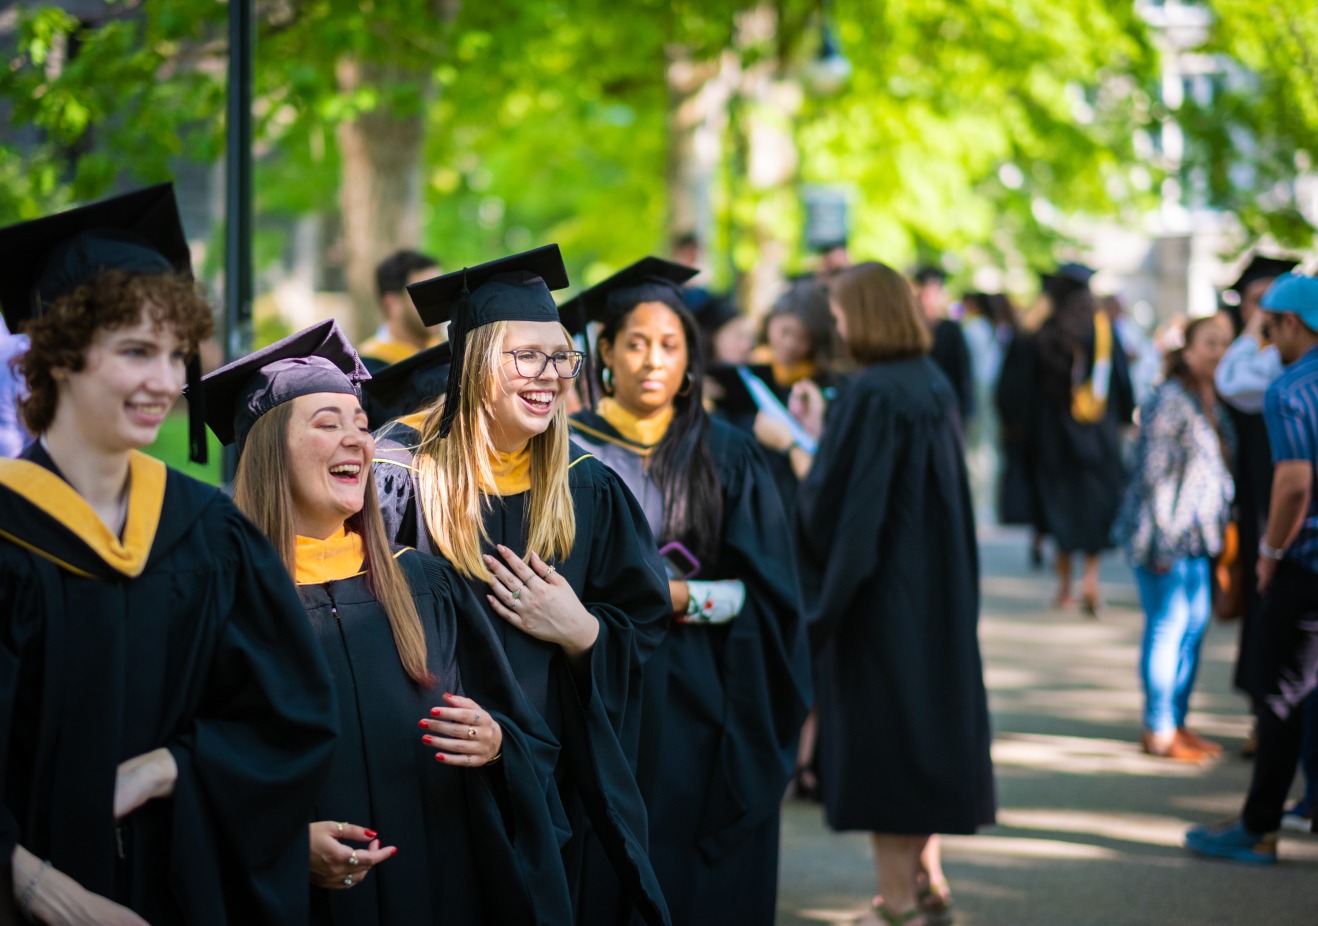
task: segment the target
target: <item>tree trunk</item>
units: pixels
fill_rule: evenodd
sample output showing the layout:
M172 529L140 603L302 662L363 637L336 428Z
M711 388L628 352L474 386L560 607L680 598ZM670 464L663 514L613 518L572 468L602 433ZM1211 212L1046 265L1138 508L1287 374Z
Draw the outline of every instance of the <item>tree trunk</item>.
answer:
M724 155L723 140L728 120L728 104L735 89L740 64L734 52L725 51L715 60L696 62L684 49L674 53L667 67L668 102L667 191L667 228L670 240L686 233L695 232L705 252L709 254L715 235L713 190Z
M336 131L341 156L340 199L345 249L345 274L352 302L355 336L363 339L376 329L381 321L374 276L375 264L398 248L417 248L420 229L419 171L424 137L424 111L398 114L382 106L339 124ZM405 73L389 65L343 59L336 68L340 92L349 94L362 87L382 87L402 81L424 83L428 79L419 73Z

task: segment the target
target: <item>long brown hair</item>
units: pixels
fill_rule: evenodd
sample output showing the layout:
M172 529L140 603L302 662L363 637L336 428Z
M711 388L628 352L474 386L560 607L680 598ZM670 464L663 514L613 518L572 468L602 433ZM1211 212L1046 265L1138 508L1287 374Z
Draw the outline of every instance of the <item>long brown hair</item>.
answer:
M482 542L490 542L483 516L491 503L485 488L494 484L491 462L496 451L492 435L493 415L491 406L501 386L499 377L507 322L494 322L474 329L467 335L464 359L465 382L450 434L441 440L438 430L446 399L429 408L421 425L419 444L415 452L418 492L426 525L435 546L463 576L486 579L491 576L482 559ZM546 431L529 439L531 480L527 556L533 551L549 563L568 557L575 540L576 523L568 477L569 461L567 412L560 403Z
M250 430L236 471L234 502L269 537L291 577L296 575L295 511L290 490L288 434L293 402L284 402L257 420ZM424 688L434 687L435 677L428 671L426 641L412 591L389 545L378 503L373 474L368 466L363 509L345 520L345 527L363 538L367 585L387 615L402 666L412 680Z
M910 285L902 274L884 264L870 261L845 269L828 281L829 294L841 310L846 324L846 346L853 358L862 365L922 356L930 352L931 335L916 304Z

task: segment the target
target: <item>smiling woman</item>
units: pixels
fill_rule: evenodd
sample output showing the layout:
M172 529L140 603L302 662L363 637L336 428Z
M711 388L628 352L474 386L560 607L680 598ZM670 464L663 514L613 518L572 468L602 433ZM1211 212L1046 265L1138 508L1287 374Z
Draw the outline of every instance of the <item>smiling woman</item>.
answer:
M565 396L581 366L549 291L568 285L558 247L552 245L408 287L427 325L451 320L452 363L446 396L426 410L382 429L376 466L385 520L393 540L444 555L486 601L484 617L502 642L517 678L564 748L554 773L574 832L564 856L580 905L575 912L577 922L627 923L633 906L649 924L669 921L645 848L647 824L634 776L638 748L639 672L662 636L670 606L661 564L642 513L615 473L569 443Z
M21 364L32 390L22 410L38 440L19 459L0 461L0 689L0 760L5 788L0 813L0 855L11 887L0 900L0 920L17 922L17 911L38 922L159 923L297 922L306 920L305 795L327 770L334 731L331 682L274 551L222 493L182 476L143 454L183 387L186 369L211 327L210 309L190 279L186 247L170 187L158 187L1 231L0 304L11 323L26 319L32 345Z
M336 681L341 737L328 780L318 793L309 832L313 922L378 923L557 923L565 920L570 901L555 838L554 810L543 799L548 783L541 754L557 751L538 716L525 700L471 593L445 563L412 550L391 546L384 532L370 467L375 445L359 400L359 384L369 375L341 331L328 320L214 372L204 380L209 421L217 436L240 447L234 500L278 548ZM495 890L483 870L506 871ZM516 846L502 833L517 832Z

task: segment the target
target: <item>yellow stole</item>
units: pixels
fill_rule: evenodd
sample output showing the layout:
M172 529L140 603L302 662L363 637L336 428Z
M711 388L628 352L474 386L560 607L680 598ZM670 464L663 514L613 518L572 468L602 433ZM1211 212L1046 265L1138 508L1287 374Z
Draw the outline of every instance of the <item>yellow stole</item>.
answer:
M295 582L300 585L321 584L346 578L360 574L363 570L364 556L364 545L361 536L342 527L337 533L324 540L297 535L296 539L295 558Z
M494 479L493 489L501 496L511 496L529 491L531 487L531 478L530 469L531 455L528 443L518 450L510 453L495 451L490 455L490 463ZM482 489L488 494L491 490L491 486L483 485Z
M602 397L598 403L597 413L615 429L624 438L642 446L651 447L659 443L671 423L674 408L670 405L659 412L647 418L640 418L625 408L611 397Z
M0 483L57 520L71 531L111 568L130 579L140 576L148 559L159 523L168 469L164 463L138 451L131 451L129 458L128 500L125 524L121 537L115 535L83 497L68 483L44 467L26 460L0 459ZM0 535L72 571L78 572L46 552L38 549L0 528Z
M772 371L775 382L781 387L789 387L800 381L814 378L818 372L817 364L812 361L801 361L793 364L783 364L776 362L771 364Z

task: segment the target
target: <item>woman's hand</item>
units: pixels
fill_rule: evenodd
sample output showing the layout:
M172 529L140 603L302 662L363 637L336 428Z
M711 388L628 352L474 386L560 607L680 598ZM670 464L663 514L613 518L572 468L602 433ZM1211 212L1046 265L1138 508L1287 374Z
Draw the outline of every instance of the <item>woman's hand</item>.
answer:
M381 847L375 831L345 822L319 821L309 825L310 880L313 885L325 889L348 889L362 882L372 867L396 854L397 847ZM345 844L344 840L367 843L367 848L358 848Z
M147 922L131 910L87 890L67 875L52 867L45 867L40 859L21 846L16 846L11 857L13 889L15 900L22 902L35 876L37 881L26 897L27 911L36 922L61 926L147 926Z
M778 453L785 453L793 446L794 442L791 432L786 425L761 411L757 413L753 428L756 439L763 446Z
M477 767L487 765L500 755L503 736L500 724L472 699L449 693L444 693L445 706L431 708L432 719L420 720L420 727L429 732L421 738L425 745L438 750L434 756L437 760L451 765Z
M120 821L150 800L172 795L178 772L176 761L168 749L162 747L127 760L118 766L114 799L114 818Z
M811 436L817 439L822 435L825 411L827 403L820 388L813 380L806 379L800 381L793 386L788 400L788 410Z
M488 554L483 557L492 574L489 583L492 593L486 597L498 615L532 637L559 645L571 658L583 654L593 646L599 632L599 621L583 606L566 580L533 552L529 564L524 562L509 548L498 544L497 550L504 562Z
M682 580L668 580L674 615L685 616L688 610L690 599L690 591L687 582Z

